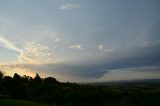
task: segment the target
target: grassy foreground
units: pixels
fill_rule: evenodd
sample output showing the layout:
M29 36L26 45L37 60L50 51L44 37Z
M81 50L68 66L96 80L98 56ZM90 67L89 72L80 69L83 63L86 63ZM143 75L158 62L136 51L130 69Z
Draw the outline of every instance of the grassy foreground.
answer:
M0 99L0 106L48 106L48 105L36 103L31 101L20 100L10 99Z

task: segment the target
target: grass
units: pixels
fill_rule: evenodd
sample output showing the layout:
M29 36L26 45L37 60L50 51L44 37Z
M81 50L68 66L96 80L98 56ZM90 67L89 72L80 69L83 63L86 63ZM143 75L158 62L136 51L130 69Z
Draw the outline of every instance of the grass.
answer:
M48 106L48 105L37 103L30 101L22 100L8 99L0 99L0 106Z

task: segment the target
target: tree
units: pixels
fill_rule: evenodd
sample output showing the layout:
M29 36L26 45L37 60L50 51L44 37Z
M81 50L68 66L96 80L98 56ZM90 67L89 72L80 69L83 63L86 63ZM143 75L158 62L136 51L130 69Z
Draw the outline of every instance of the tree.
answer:
M0 69L0 93L1 93L3 85L3 81L4 75L2 71Z
M42 88L41 90L42 86L41 88L42 84L42 80L40 76L38 75L40 74L36 74L35 76L36 77L32 79L31 84L32 85L31 94L32 96L36 97L37 100L38 98L38 96L41 95L42 90L41 92Z
M36 87L37 86L41 85L42 81L42 80L38 73L37 73L34 79L34 83Z
M19 76L16 72L13 77L14 80L20 80L21 79L20 74Z
M0 69L0 79L3 79L4 78L4 74Z

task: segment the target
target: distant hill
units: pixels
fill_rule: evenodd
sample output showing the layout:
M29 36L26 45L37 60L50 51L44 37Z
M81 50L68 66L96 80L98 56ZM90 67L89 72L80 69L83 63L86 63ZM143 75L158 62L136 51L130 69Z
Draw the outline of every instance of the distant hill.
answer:
M160 79L143 79L141 80L121 80L117 81L103 82L98 82L84 83L79 83L81 86L81 84L84 85L88 85L103 86L118 85L160 85Z

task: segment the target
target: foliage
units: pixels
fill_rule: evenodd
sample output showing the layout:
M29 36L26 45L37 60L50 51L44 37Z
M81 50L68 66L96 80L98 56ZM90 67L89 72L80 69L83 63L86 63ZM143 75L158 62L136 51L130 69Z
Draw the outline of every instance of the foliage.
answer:
M41 104L29 101L21 100L7 99L1 99L0 102L0 106L47 106L49 105Z
M129 86L125 85L121 86L101 86L81 85L74 83L66 83L58 82L55 78L49 77L45 78L41 78L37 73L35 77L36 78L33 78L29 76L21 76L16 73L15 73L13 77L7 76L1 77L0 84L0 98L5 98L19 99L35 101L44 103L52 105L61 106L160 106L160 85L145 85L139 86L135 85ZM1 96L3 95L8 95L6 96Z

